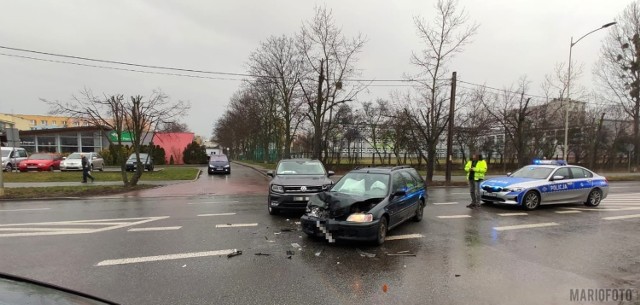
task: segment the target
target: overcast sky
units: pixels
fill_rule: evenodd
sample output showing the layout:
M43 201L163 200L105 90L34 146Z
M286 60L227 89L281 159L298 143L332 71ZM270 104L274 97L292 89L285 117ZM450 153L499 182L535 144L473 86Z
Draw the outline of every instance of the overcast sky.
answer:
M347 35L362 33L368 38L357 67L362 70L361 78L384 79L402 78L403 73L415 72L409 61L411 53L421 47L411 18L419 14L428 19L434 14L434 0L398 1L378 0L356 1L350 0L316 1L284 0L222 1L148 0L73 1L58 0L54 1L3 1L0 11L0 45L4 46L103 59L204 70L245 73L248 56L264 40L271 35L293 34L298 31L302 22L312 17L314 4L326 3ZM578 37L614 19L631 1L625 0L464 0L459 3L480 27L474 41L455 60L450 70L457 71L459 79L501 88L512 84L525 73L532 82L533 93L541 93L538 88L546 73L550 73L557 62L568 61L570 36ZM0 56L0 113L46 114L49 109L39 98L65 100L86 86L96 93L135 95L148 95L159 87L174 100L190 101L192 108L184 121L197 134L209 137L215 120L223 113L231 95L237 90L241 81L200 79L110 70ZM573 59L585 65L585 73L579 83L587 87L593 86L591 72L599 53L600 44L606 33L602 31L590 36L574 47ZM372 87L370 91L360 96L361 101L387 97L396 87ZM28 54L0 49L0 53L33 56Z

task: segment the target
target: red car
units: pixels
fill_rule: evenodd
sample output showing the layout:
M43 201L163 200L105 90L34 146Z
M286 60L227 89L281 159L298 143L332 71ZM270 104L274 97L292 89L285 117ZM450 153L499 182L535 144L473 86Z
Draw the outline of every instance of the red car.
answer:
M25 160L24 160L19 163L18 168L21 172L32 171L50 171L60 168L60 163L63 159L60 154L48 153L35 153L30 156Z

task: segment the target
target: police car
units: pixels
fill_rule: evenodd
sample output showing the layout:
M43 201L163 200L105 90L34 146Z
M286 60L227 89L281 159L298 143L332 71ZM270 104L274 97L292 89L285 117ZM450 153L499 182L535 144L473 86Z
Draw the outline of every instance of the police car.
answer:
M553 160L534 160L533 164L524 167L506 177L488 179L480 184L482 191L482 202L489 203L518 205L527 210L532 210L543 204L583 203L588 206L595 207L607 196L609 189L608 182L606 178L580 166L572 166L563 161Z

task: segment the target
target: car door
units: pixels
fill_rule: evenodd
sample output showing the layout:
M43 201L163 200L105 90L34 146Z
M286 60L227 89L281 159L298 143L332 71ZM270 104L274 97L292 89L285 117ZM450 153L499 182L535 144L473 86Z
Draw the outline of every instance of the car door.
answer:
M403 169L400 173L404 179L406 183L407 191L407 198L406 202L402 205L402 215L404 220L414 216L418 205L420 196L419 189L420 191L419 182L407 171Z
M593 177L592 173L580 167L570 167L574 180L575 193L572 201L579 202L583 202L587 200L588 195L590 191L593 186Z
M568 167L560 167L551 175L549 188L550 190L549 194L547 197L547 201L542 203L559 203L566 202L570 201L573 196L572 191L574 184L572 177L571 172ZM552 179L557 176L562 176L564 179L556 180Z
M389 227L392 227L404 220L403 209L406 203L409 200L408 193L403 196L393 196L393 193L399 190L406 190L407 188L406 181L400 173L396 171L392 173L391 192L392 196L389 201L388 211L389 213Z

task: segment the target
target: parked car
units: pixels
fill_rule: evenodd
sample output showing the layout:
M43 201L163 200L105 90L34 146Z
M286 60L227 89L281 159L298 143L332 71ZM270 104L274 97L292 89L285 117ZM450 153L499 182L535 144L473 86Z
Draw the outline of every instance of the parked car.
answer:
M330 189L311 197L304 214L301 218L302 229L309 236L326 238L329 242L333 242L337 239L367 241L372 241L379 245L384 243L388 231L408 220L421 221L423 217L424 209L427 198L427 187L425 182L415 169L407 166L399 166L383 168L367 168L350 171Z
M78 170L82 170L82 164L81 159L82 155L86 156L87 160L90 164L91 170L95 170L104 171L104 160L100 154L96 152L76 152L71 154L63 160L60 164L60 170L63 171Z
M22 161L18 164L18 168L21 172L34 171L52 171L55 169L60 169L60 164L63 159L61 155L57 153L38 153L30 155L27 159Z
M27 159L28 155L24 148L14 147L1 147L1 152L2 170L11 171L17 167L20 162Z
M146 153L141 153L139 154L141 162L145 165L143 165L143 170L152 171L153 171L154 167L153 159L152 159L151 155L150 155ZM129 171L135 171L137 166L137 161L135 152L129 156L129 157L126 162L126 170Z
M208 169L208 173L209 175L217 173L231 174L231 168L229 160L226 155L215 155L211 154L209 160Z
M591 207L598 206L602 200L608 195L609 187L607 179L585 168L578 166L572 166L561 160L534 160L534 164L526 166L511 174L506 177L492 178L481 183L482 195L483 202L499 204L516 205L528 210L533 210L543 204L553 204L582 203Z
M334 174L332 171L327 171L321 162L317 160L303 159L287 159L279 161L275 171L268 171L268 176L273 177L269 184L269 193L267 205L269 214L273 215L277 214L282 210L293 210L304 211L310 198L314 195L330 188L333 182L328 178Z

